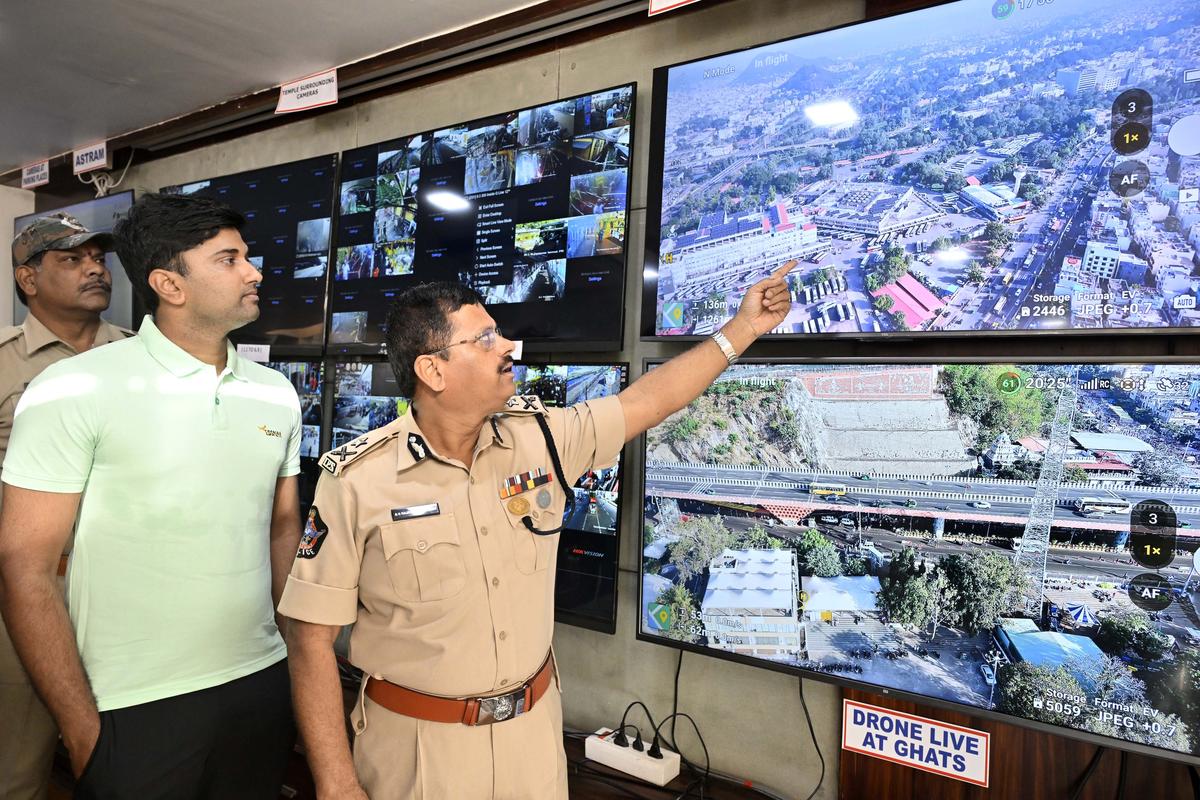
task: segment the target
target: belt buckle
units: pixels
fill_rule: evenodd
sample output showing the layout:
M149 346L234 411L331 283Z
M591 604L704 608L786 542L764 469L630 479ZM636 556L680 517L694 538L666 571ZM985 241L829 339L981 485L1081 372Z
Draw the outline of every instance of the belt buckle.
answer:
M525 686L508 694L478 699L479 706L474 725L488 725L517 717L525 712Z

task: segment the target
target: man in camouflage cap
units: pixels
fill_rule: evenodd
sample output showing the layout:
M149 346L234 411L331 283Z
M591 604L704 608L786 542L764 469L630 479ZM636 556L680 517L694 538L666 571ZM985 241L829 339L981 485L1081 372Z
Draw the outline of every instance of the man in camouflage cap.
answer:
M124 338L131 333L103 321L99 315L109 307L112 280L104 256L112 247L112 238L107 233L90 231L70 215L60 213L37 218L18 233L11 245L16 296L30 309L23 325L0 328L0 472L6 451L17 403L29 382L49 365L96 346ZM0 719L6 720L0 729L0 799L21 800L46 797L54 750L58 736L53 720L35 693L15 653L5 627L0 624Z

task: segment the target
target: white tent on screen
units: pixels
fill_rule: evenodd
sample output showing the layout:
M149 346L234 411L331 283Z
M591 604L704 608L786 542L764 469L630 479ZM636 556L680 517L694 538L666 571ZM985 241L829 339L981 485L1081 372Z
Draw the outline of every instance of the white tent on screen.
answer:
M1084 604L1072 604L1067 606L1068 613L1075 624L1081 627L1090 627L1096 625L1098 620L1088 605Z

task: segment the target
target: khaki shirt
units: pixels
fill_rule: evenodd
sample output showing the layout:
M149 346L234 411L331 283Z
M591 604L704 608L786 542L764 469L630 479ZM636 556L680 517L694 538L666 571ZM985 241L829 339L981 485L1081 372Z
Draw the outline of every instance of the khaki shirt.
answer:
M54 363L78 354L75 349L60 339L32 315L28 314L22 325L0 329L0 466L7 450L17 404L27 385L47 367ZM96 334L94 347L126 338L134 334L102 320Z
M521 684L539 668L550 647L553 630L554 581L559 535L534 535L520 522L527 514L540 531L561 526L568 487L560 486L535 414L545 414L567 479L573 484L586 470L612 465L624 444L624 416L618 397L609 396L566 408L545 409L537 398L517 396L480 431L471 468L434 452L410 412L326 455L300 549L280 602L279 612L298 620L337 626L354 623L349 659L364 672L421 692L450 697L466 697L496 693Z

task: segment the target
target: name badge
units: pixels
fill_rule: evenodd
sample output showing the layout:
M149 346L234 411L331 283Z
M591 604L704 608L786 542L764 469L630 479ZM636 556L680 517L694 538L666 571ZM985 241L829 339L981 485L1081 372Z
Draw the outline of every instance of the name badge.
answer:
M427 504L391 509L391 516L393 521L397 521L432 516L440 514L440 505L436 502Z

